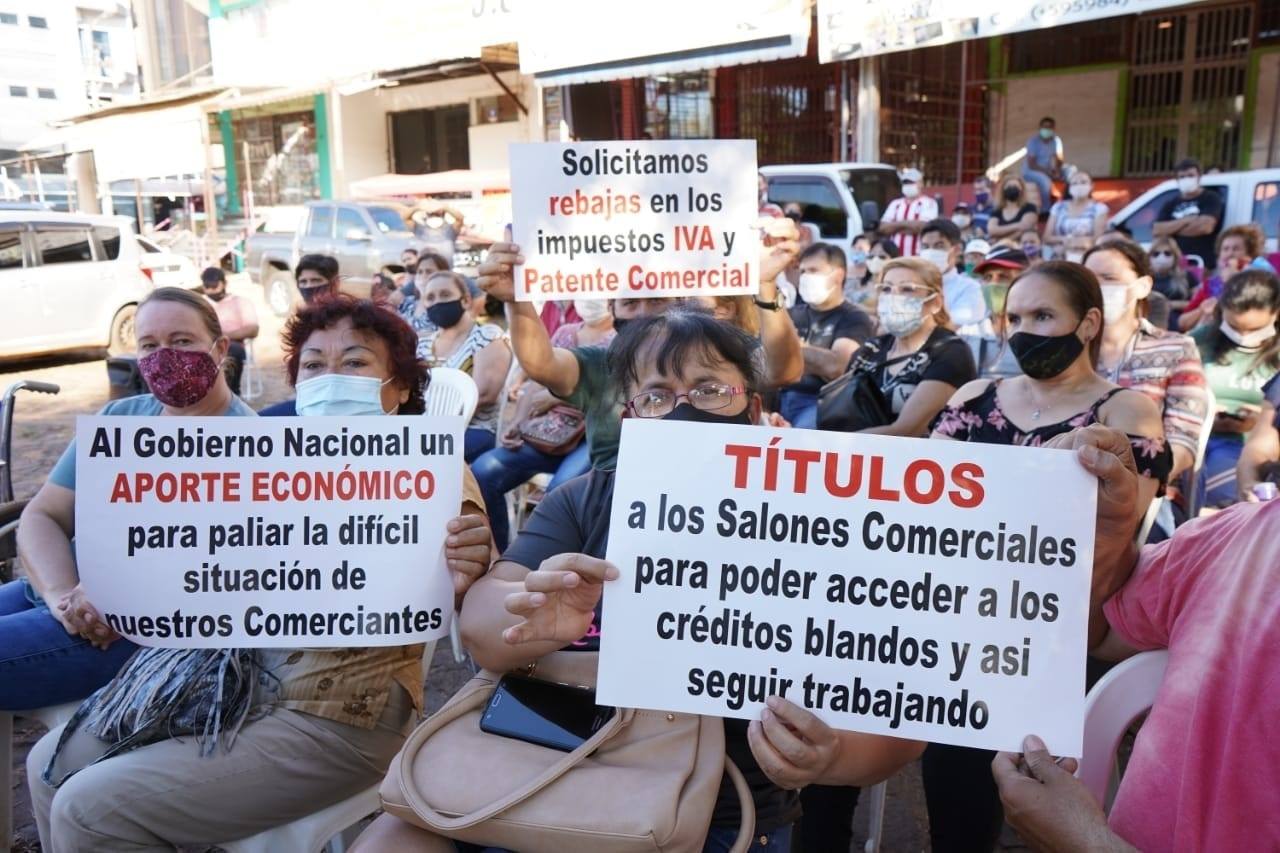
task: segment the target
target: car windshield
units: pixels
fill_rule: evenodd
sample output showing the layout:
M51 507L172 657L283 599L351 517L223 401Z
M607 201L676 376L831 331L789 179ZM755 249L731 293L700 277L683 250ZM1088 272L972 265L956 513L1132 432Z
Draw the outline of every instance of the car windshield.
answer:
M841 171L841 175L858 205L868 201L875 201L882 213L890 202L901 194L901 187L897 176L891 169L851 169Z
M374 221L376 226L381 233L410 232L400 214L394 209L386 207L368 207L367 211Z

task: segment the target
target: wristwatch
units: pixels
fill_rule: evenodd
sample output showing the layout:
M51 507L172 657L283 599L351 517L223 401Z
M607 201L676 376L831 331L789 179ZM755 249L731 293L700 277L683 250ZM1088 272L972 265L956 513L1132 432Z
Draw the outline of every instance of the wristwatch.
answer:
M762 309L773 311L781 310L782 307L778 301L767 302L762 300L758 297L754 297L754 301L755 305Z

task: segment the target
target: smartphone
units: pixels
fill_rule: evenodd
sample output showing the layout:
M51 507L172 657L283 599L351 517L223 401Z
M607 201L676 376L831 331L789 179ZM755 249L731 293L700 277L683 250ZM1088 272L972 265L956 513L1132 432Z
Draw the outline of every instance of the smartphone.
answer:
M596 705L594 689L561 684L510 674L501 678L481 716L480 727L485 732L516 739L567 752L575 749L588 739L616 714L616 708Z

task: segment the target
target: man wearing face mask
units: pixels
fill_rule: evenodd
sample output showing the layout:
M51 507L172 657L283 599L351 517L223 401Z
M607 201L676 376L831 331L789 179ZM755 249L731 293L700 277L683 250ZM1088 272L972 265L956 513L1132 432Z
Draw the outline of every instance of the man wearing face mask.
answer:
M208 267L201 273L202 293L211 302L225 335L230 341L225 372L231 391L239 397L243 367L247 357L245 341L255 338L260 330L255 308L249 300L228 292L225 273L218 267Z
M984 173L973 181L974 203L971 208L974 230L983 235L987 235L988 222L995 212L993 201L992 183Z
M301 257L295 269L295 279L304 304L311 304L318 298L339 293L339 266L337 260L331 256L319 254L309 254Z
M1062 142L1056 133L1056 123L1052 117L1046 117L1041 120L1038 132L1027 141L1025 148L1025 156L1022 167L1022 178L1038 186L1040 198L1040 209L1042 213L1048 211L1053 199L1053 181L1060 176L1064 158Z
M901 255L907 257L917 255L919 248L919 236L926 223L937 218L939 214L937 202L923 193L923 176L919 169L907 167L901 170L899 176L902 188L902 196L889 203L879 225L879 231L891 237L899 249Z
M805 372L801 380L783 389L780 401L780 414L796 428L816 429L818 393L822 386L844 372L857 348L875 333L875 324L869 314L844 300L843 285L846 273L846 257L838 246L817 242L802 253L799 259L800 276L799 293L803 303L791 308L791 317L801 341Z
M927 224L921 234L921 259L932 263L942 275L945 306L958 335L969 345L976 361L980 354L980 345L988 310L978 281L957 269L963 248L960 230L953 221L938 219Z
M978 366L982 378L999 378L1019 375L1021 371L1015 356L1006 342L1008 335L1005 311L1005 304L1009 286L1029 266L1027 257L1021 250L998 246L987 254L986 258L975 267L974 272L981 280L984 300L989 310L989 332L985 333Z
M981 237L981 232L975 227L970 205L962 200L955 205L951 216L951 220L959 230L963 243Z
M1188 158L1179 162L1175 168L1179 194L1164 205L1153 224L1152 234L1155 238L1174 237L1183 255L1195 255L1203 259L1205 269L1215 269L1217 262L1215 242L1222 225L1224 203L1216 192L1200 187L1202 170L1198 161Z

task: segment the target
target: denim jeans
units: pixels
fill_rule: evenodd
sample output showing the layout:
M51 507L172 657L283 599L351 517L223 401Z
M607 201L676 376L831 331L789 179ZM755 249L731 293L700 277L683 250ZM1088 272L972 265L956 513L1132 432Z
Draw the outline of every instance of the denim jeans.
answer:
M494 448L497 437L493 431L475 427L467 427L464 433L464 460L469 464L482 454Z
M0 585L0 710L9 711L31 710L83 699L110 680L138 647L126 640L118 639L103 652L80 637L68 634L60 622L56 620L24 578Z
M1041 198L1040 209L1042 213L1048 211L1053 203L1053 185L1051 177L1043 172L1032 170L1024 166L1021 175L1024 180L1036 184L1039 189Z
M804 392L787 390L780 393L780 413L794 428L811 429L817 429L817 419L818 399L817 395Z
M571 479L587 472L590 468L589 445L584 439L575 450L564 456L554 456L541 452L526 444L515 450L497 447L483 454L473 462L471 466L485 500L494 540L499 550L505 550L509 542L510 533L505 494L539 473L555 473L548 491Z
M774 830L766 834L757 834L748 850L752 853L786 853L791 847L792 826L788 825ZM733 846L738 837L738 827L711 827L702 849L702 853L727 853Z

